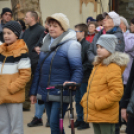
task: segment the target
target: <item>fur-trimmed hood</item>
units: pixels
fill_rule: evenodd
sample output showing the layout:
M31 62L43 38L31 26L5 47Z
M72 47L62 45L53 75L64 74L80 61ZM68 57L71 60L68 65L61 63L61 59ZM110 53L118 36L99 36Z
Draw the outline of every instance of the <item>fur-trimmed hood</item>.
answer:
M125 67L124 66L126 67L129 62L130 59L128 54L120 52L116 52L118 51L115 52L112 54L107 58L102 61L101 62L98 56L96 56L94 61L94 65L100 64L101 63L105 65L109 65L111 63L115 63L120 66L121 66Z

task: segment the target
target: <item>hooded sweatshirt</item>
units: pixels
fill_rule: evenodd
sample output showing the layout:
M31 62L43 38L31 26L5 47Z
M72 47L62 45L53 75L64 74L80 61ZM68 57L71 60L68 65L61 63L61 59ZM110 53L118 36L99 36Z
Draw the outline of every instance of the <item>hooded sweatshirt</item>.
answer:
M31 76L31 67L30 60L27 53L29 52L25 43L22 39L17 40L17 41L10 45L9 46L5 43L0 46L0 104L7 103L20 103L25 101L25 87L26 83L30 80Z
M127 54L119 52L115 52L107 58L103 60L103 61L99 63L99 61L98 57L96 57L94 62L96 63L92 72L89 79L88 84L87 91L84 95L81 101L81 104L84 110L84 120L85 122L102 123L118 123L119 115L119 102L121 99L123 94L124 88L123 86L122 75L129 61L129 57Z

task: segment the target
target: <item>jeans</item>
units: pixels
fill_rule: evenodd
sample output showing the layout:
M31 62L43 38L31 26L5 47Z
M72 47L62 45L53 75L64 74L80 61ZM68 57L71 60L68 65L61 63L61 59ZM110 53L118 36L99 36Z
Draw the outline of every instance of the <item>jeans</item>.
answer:
M39 119L41 119L44 112L45 106L45 104L38 104L38 101L35 105L35 116Z
M80 104L80 102L85 92L86 92L88 83L82 83L80 88L77 90L76 91L75 99L76 103L76 107L77 119L79 121L83 121L83 108Z
M49 123L50 121L51 134L60 134L59 125L59 121L60 107L60 102L45 102L45 107L48 117ZM63 103L63 118L64 116L66 111L68 107L69 103ZM63 129L63 134L65 134L64 131Z

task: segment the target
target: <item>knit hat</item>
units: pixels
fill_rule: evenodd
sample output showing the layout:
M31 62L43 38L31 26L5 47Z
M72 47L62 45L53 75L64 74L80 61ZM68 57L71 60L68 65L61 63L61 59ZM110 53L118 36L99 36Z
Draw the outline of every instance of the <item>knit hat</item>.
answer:
M97 45L98 44L105 48L105 49L111 53L114 53L115 51L115 47L118 43L118 40L116 36L111 34L104 34L102 35L101 35L96 44Z
M10 21L6 23L3 28L7 28L14 32L16 35L16 37L17 35L19 39L19 37L21 32L21 28L20 24L16 21Z
M127 20L122 16L120 16L120 20L124 23L127 29L129 29L129 26Z
M114 26L119 26L120 24L120 17L116 12L112 11L108 13L104 12L103 15L104 19L106 16L107 15L113 20L114 24Z
M50 20L53 19L59 22L61 25L64 31L67 31L69 28L70 27L69 20L65 14L61 13L56 13L54 14L50 15L52 16L47 17L46 21L49 23Z
M2 9L1 16L2 18L2 15L6 13L6 12L10 12L12 15L12 10L10 8L6 7Z

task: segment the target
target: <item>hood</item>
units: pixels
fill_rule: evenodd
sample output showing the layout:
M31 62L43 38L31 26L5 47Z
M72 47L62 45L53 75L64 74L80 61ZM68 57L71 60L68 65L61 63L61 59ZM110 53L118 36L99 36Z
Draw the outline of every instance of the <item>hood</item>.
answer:
M71 40L77 40L75 31L74 31L70 29L69 30L60 35L59 37L55 38L53 42L52 41L52 45L51 42L51 37L49 33L45 36L43 40L43 44L41 48L41 51L47 52L48 51L52 50L52 49L57 47L59 45L63 44L68 41ZM49 45L51 44L51 46Z
M9 53L7 52L12 53L13 53L13 56L16 57L20 56L22 53L28 52L28 49L26 44L23 39L19 39L11 45L8 46L6 43L4 43L1 45L0 46L0 53L5 53L3 52Z
M118 51L115 52L109 56L109 57L105 59L101 62L103 65L107 65L107 67L110 63L114 63L120 66L122 70L122 74L123 72L124 71L126 67L129 62L130 59L128 54L120 52L116 52ZM95 65L100 64L100 60L99 60L98 56L96 56L94 62L94 64L97 64Z
M69 40L77 40L76 36L76 32L74 30L70 29L69 28L68 34L64 36L60 42L61 43L63 43Z

